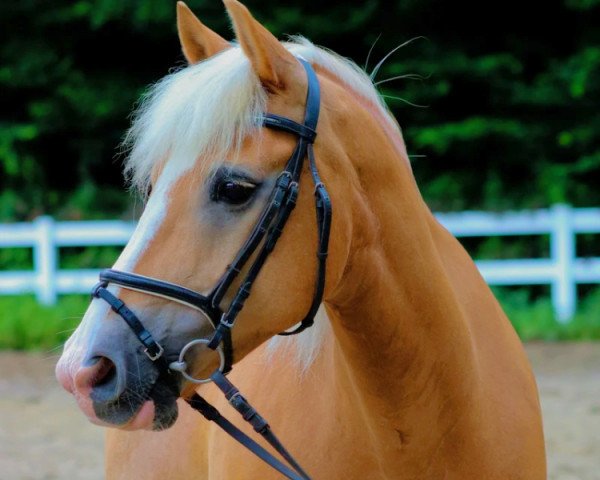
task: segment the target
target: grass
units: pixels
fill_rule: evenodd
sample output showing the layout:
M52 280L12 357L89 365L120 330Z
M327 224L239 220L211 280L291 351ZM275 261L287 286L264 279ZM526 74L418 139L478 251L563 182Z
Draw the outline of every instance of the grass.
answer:
M550 300L544 297L535 300L531 300L526 290L505 291L494 289L496 295L520 337L523 341L534 340L600 340L600 288L587 295L580 303L577 313L570 322L562 324L556 321Z
M89 303L89 296L62 296L54 307L46 307L39 305L33 296L0 297L0 349L36 350L49 351L60 347L78 324ZM600 340L600 288L585 296L573 321L566 324L560 324L555 320L550 301L545 298L531 300L527 291L521 290L514 291L498 289L494 291L523 341L534 340Z
M0 349L37 350L49 351L61 346L78 324L89 303L89 295L72 295L60 297L56 305L48 307L40 305L33 296L0 297Z

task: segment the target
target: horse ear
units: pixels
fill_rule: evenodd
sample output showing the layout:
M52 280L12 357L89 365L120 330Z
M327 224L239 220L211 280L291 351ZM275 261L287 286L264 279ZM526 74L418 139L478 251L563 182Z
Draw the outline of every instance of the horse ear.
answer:
M297 76L301 66L292 54L262 25L254 18L246 7L237 0L223 0L226 8L232 21L237 39L244 52L249 59L255 71L266 90L270 92L285 90L287 80Z
M184 55L189 64L197 63L210 57L230 47L230 44L218 34L207 27L199 20L184 2L178 0L177 5L177 24L180 41Z

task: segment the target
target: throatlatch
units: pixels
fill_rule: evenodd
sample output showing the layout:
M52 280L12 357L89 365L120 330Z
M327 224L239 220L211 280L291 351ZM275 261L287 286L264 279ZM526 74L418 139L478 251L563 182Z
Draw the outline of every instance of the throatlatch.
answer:
M330 197L318 173L313 150L320 107L320 90L316 74L308 62L299 59L306 72L308 84L304 123L300 124L279 115L265 114L262 120L263 126L299 136L298 142L284 170L280 173L266 206L248 238L209 295L205 296L182 286L136 274L109 269L101 272L100 281L91 292L94 297L103 299L126 322L142 345L147 356L154 362L161 373L178 372L194 383L214 382L230 403L253 428L275 448L287 463L287 466L242 432L221 415L218 410L196 394L186 401L209 420L213 421L235 439L289 479L305 480L310 478L285 449L272 432L268 424L224 376L231 370L233 362L233 348L231 338L231 330L251 291L253 285L269 255L273 250L296 203L301 172L307 156L314 185L318 236L317 255L317 278L312 302L306 315L295 329L279 334L284 335L297 334L311 326L323 297L332 211ZM202 312L216 329L211 339L196 339L184 346L177 362L167 363L163 348L128 307L107 289L109 284L165 298L185 304ZM189 376L184 356L189 347L201 343L220 353L221 366L208 379L197 379ZM255 252L257 252L229 306L222 311L221 302L231 286Z

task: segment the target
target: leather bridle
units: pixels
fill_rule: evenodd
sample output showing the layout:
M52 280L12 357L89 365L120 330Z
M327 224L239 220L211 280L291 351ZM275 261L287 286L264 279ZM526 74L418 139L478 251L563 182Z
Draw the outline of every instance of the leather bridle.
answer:
M163 377L175 370L194 383L214 382L223 392L231 405L279 452L290 466L286 466L227 420L212 406L196 393L187 402L208 419L214 421L229 434L289 479L300 480L310 478L279 442L264 419L255 411L225 376L231 370L233 362L233 350L231 330L250 293L253 285L269 255L273 250L296 203L304 160L307 156L314 185L318 235L317 258L317 278L312 302L306 315L295 329L279 334L290 335L299 333L311 326L323 297L332 209L330 198L317 170L313 149L320 108L320 89L316 74L309 63L299 58L306 72L308 83L304 123L300 124L287 118L268 113L263 116L262 123L265 127L296 135L298 139L296 146L284 169L279 175L268 202L250 235L211 292L206 296L176 284L131 273L108 269L100 272L100 281L91 292L94 297L103 299L128 325L144 347L144 352L155 364ZM196 339L184 346L179 355L179 361L167 363L163 348L126 304L106 289L109 284L161 297L188 305L202 312L214 326L215 331L210 339ZM221 365L208 379L198 379L189 375L184 357L190 347L200 344L219 352ZM253 260L227 308L222 310L220 304L235 280L242 273L253 254Z

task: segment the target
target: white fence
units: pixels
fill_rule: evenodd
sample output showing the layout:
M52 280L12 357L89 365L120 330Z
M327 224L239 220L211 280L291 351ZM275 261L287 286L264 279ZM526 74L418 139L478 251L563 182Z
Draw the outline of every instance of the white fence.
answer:
M532 259L484 260L475 262L489 284L496 285L520 285L551 284L552 300L557 317L560 321L568 321L575 312L577 299L576 288L577 283L600 283L600 257L576 258L576 235L583 233L600 233L600 208L573 209L566 205L556 205L552 209L506 213L466 212L437 215L438 219L457 237L524 235L550 235L551 258ZM125 245L131 235L135 224L131 222L113 221L56 222L49 217L40 217L33 222L0 225L0 248L15 247L32 248L34 253L34 269L30 271L0 271L0 295L35 293L40 303L53 304L58 294L89 292L98 277L98 270L67 270L59 268L59 248L65 247Z

